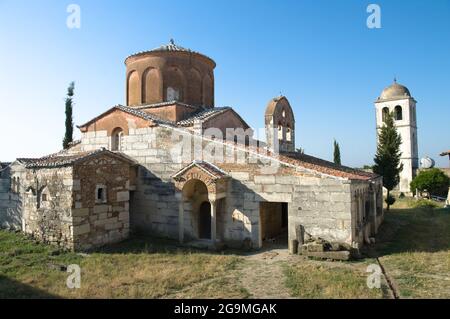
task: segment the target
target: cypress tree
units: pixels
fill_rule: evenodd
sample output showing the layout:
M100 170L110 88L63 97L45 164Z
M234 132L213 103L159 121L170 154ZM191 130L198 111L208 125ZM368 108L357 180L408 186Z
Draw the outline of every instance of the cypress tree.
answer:
M71 82L67 90L67 95L65 101L65 116L66 114L65 123L65 133L63 141L63 148L65 149L69 148L71 142L73 142L73 100L75 84L74 82Z
M373 168L374 173L383 176L383 185L387 190L387 197L386 201L388 211L393 201L390 196L390 191L398 185L400 178L399 174L403 169L403 165L400 161L401 153L400 148L402 141L401 137L394 124L394 116L392 112L386 116L384 124L380 130L378 138L378 142L377 151L374 160L375 164Z
M338 165L341 165L341 160L340 149L339 142L338 144L336 140L334 140L334 163Z

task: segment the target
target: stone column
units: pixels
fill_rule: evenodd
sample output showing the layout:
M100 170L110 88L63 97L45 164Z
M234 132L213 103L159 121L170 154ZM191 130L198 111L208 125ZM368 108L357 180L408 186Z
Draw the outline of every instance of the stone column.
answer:
M178 218L179 234L179 242L182 243L184 242L184 198L182 194L183 193L178 193L177 192L176 197L179 201L179 214Z
M211 209L211 239L215 244L216 240L216 227L217 221L216 223L217 218L216 209L216 201L215 199L213 200L210 199Z

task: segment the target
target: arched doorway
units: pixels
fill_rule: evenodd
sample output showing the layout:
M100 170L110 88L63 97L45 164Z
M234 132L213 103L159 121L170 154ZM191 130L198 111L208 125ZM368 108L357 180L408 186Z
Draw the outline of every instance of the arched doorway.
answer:
M210 203L205 201L201 204L199 209L198 224L198 228L199 238L202 239L211 239L211 205Z
M179 210L178 221L179 239L182 244L185 237L193 239L208 239L215 245L218 238L218 230L220 238L223 238L224 228L217 225L217 221L222 219L217 215L221 215L224 209L222 205L221 200L227 195L228 174L216 166L204 161L194 161L174 175L175 187L179 190L176 194L179 200Z

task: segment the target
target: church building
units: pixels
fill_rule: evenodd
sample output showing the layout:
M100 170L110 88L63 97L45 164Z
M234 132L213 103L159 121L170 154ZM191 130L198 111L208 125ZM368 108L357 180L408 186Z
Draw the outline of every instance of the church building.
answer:
M10 187L0 199L8 209L0 210L0 224L17 228L44 241L75 250L85 250L120 241L134 232L174 239L185 245L202 243L212 247L222 246L258 249L275 240L288 247L317 239L357 248L371 241L383 219L382 178L374 174L338 165L297 151L295 137L295 115L287 98L283 95L273 98L259 111L265 122L266 142L257 140L248 124L231 106L215 106L215 62L205 55L179 46L172 42L152 50L137 53L125 58L126 73L125 78L126 102L122 105L116 105L78 126L83 136L68 149L37 159L18 159L9 166L8 180ZM408 122L415 105L412 98L405 96L392 104L402 105L403 116ZM378 103L389 103L395 95L386 94Z

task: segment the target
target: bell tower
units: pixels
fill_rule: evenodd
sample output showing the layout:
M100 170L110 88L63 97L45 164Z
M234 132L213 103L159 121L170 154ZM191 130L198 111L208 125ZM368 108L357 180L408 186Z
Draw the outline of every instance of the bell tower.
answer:
M401 162L404 168L400 174L400 181L398 187L398 191L411 195L410 184L412 180L416 175L419 161L418 154L416 105L416 101L412 96L408 88L400 84L394 78L394 83L383 90L379 98L375 102L377 135L383 124L388 113L393 113L394 117L395 125L402 139L402 143L400 148L401 152Z
M292 109L286 97L280 95L279 97L272 99L267 106L265 114L265 125L267 145L270 150L275 153L282 152L295 152L295 121Z

